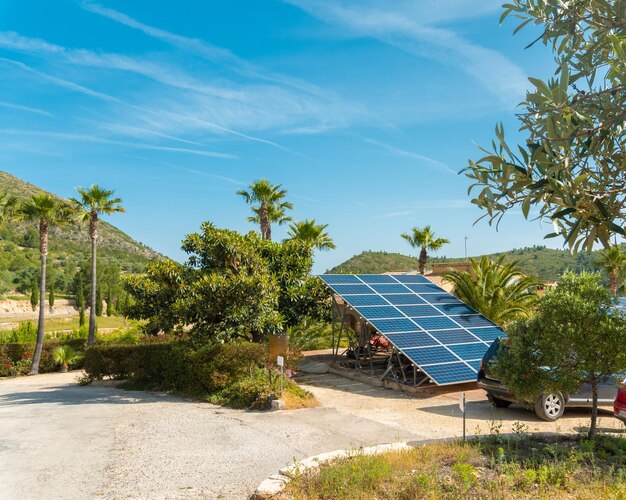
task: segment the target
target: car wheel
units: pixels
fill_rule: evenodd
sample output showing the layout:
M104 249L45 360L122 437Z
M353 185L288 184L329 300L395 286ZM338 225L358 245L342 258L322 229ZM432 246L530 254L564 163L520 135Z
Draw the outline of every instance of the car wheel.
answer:
M495 396L491 393L488 393L487 396L493 407L500 408L505 408L509 407L512 403L508 401L499 398Z
M555 393L543 394L540 396L535 404L535 412L538 417L546 421L552 422L558 420L563 415L565 408L565 400L563 396L559 391Z

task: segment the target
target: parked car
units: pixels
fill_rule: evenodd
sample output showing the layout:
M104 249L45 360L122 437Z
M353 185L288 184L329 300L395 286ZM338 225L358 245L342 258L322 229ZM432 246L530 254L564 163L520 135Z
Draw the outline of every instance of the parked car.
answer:
M533 407L538 417L547 421L556 421L562 416L566 407L592 407L592 395L591 384L585 383L573 394L565 395L559 392L542 394L536 401L519 401L509 389L491 373L494 358L500 348L506 348L498 338L490 347L482 359L477 377L478 386L487 392L487 396L494 407L505 408L514 403L519 403ZM624 375L613 375L602 379L598 387L598 407L610 407L616 399L619 385L624 383ZM626 421L626 394L624 400L624 418Z
M626 426L626 385L622 385L618 390L614 403L614 416L622 421Z

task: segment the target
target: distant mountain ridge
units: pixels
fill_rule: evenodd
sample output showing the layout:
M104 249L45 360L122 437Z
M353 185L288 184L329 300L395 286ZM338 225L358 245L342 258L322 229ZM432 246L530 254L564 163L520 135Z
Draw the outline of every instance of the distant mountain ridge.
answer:
M506 260L519 260L519 265L525 274L535 276L543 281L556 281L565 270L570 269L577 271L589 270L593 271L598 270L598 252L572 254L566 250L549 249L544 246L536 246L495 253L487 255L491 258L496 258L504 254ZM418 269L418 259L414 257L397 253L378 251L365 251L330 269L328 273L372 273L376 274L393 271L409 271ZM428 262L455 262L464 261L464 258L431 257Z
M38 234L36 225L19 225L9 222L0 228L0 293L7 293L24 286L24 280L30 279L24 274L32 274L38 267ZM59 280L61 289L72 279L79 265L90 259L90 243L87 227L83 225L72 225L64 228L52 228L50 235L50 260L52 272ZM140 243L112 225L102 221L100 225L100 236L98 249L99 259L106 265L116 266L123 272L142 272L148 261L162 257L159 253ZM0 170L0 193L8 193L20 200L25 200L36 194L46 193L61 199L57 196L5 172Z

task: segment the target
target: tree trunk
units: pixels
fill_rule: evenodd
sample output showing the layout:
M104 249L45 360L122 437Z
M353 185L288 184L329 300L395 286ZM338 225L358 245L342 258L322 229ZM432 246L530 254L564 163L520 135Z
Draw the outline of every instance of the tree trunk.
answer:
M589 431L588 435L589 439L594 439L596 434L597 423L598 407L598 379L594 377L591 381L592 397L592 403L591 422Z
M618 272L617 270L613 270L610 274L610 289L613 296L616 297L618 292Z
M45 314L46 280L48 245L48 223L42 219L40 222L40 253L41 267L40 272L39 317L36 344L31 367L29 375L33 375L38 374L40 360L44 342L45 334Z
M425 273L425 268L428 256L427 257L427 252L425 247L422 247L419 258L419 270L420 274L424 275Z
M256 343L262 343L263 339L263 333L261 332L256 331L252 331L252 341Z
M260 209L259 215L261 230L262 239L271 241L271 228L268 216L268 212L266 203L262 201Z
M98 223L97 214L93 214L90 223L90 235L92 251L91 274L91 299L89 325L88 338L87 345L92 347L95 343L96 317L96 297L97 275L97 247Z

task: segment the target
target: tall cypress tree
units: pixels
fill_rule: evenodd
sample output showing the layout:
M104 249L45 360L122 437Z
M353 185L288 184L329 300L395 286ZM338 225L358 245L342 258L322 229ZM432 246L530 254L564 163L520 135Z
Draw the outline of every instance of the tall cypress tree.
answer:
M102 316L103 309L102 298L101 288L97 286L96 291L96 296L95 313L98 317Z
M38 286L36 282L33 282L31 292L30 298L30 302L32 307L32 310L34 311L36 310L39 303L39 300L40 294Z
M107 302L107 316L112 316L114 313L113 299L112 290L110 286L109 287L107 293L106 304Z

